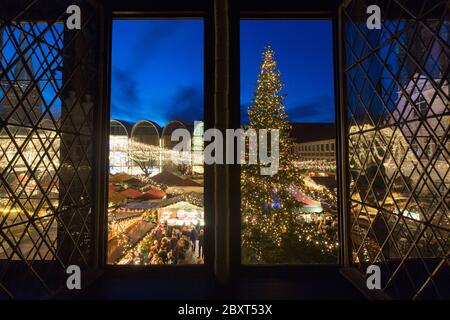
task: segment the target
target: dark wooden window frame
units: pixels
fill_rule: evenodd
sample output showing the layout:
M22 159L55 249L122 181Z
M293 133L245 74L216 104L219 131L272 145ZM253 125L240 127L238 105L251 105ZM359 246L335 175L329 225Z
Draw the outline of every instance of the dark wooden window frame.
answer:
M238 165L222 165L222 171L226 166L225 177L218 166L205 166L205 217L208 226L206 230L207 241L205 265L137 266L119 266L106 264L107 202L109 113L110 99L112 19L166 19L201 18L204 22L204 75L205 129L215 126L222 115L217 114L217 77L227 79L228 90L228 110L220 110L228 117L227 128L240 128L240 19L326 19L332 21L333 37L336 126L336 151L338 168L342 167L342 155L345 150L341 142L341 125L342 113L340 109L338 40L337 23L339 0L326 0L315 3L280 0L275 3L271 1L225 1L221 0L185 1L171 1L167 3L144 2L136 0L122 1L116 0L105 2L105 18L106 24L104 32L105 62L104 94L105 98L102 112L105 120L102 128L104 153L99 160L103 165L104 173L101 177L99 197L101 216L99 238L99 264L107 273L132 275L141 274L146 276L171 275L187 276L194 275L206 275L218 279L220 284L245 276L267 276L292 275L307 270L319 273L337 269L345 265L345 248L340 245L338 264L272 265L241 265L241 234L240 191L240 169ZM342 181L340 177L346 170L338 170L339 231L340 243L345 239L342 223L344 217L342 196L346 189L341 186ZM224 25L229 39L217 46L216 37L221 37L218 19L225 19ZM228 54L228 65L216 57L217 47ZM221 178L225 178L228 182L227 190L216 190ZM217 205L222 202L228 205L226 216L221 216L222 210ZM217 219L224 222L223 231L217 232ZM216 17L224 11L228 13L226 17ZM225 75L215 74L215 70L225 71ZM224 252L217 254L218 249Z
M246 276L292 276L310 270L319 275L325 270L339 270L358 287L365 287L360 275L353 269L349 231L348 158L346 112L344 73L340 70L345 65L343 53L344 36L342 7L351 0L320 0L316 1L268 0L171 0L164 2L133 0L88 0L93 4L98 3L103 9L103 14L100 18L100 59L99 107L95 115L98 144L94 150L93 177L96 194L93 235L95 239L93 246L94 258L93 271L104 271L118 275L146 276L173 275L185 276L200 275L213 277L219 284L229 284L231 280ZM333 38L336 126L336 143L338 195L339 233L340 251L337 265L241 265L240 167L236 165L205 166L205 216L209 226L206 230L206 265L187 266L112 266L106 264L108 165L111 82L111 54L112 20L116 19L153 19L202 18L204 22L204 70L205 127L236 128L240 127L240 43L239 39L240 19L331 19L333 26ZM52 20L50 8L48 15L30 9L20 18L24 20ZM15 10L21 6L19 2L6 10ZM411 5L420 5L421 0L414 0ZM399 12L387 12L395 17L399 16Z
M105 99L102 112L104 121L102 128L103 136L102 150L105 150L99 161L103 166L103 174L100 178L102 182L99 192L100 214L100 228L98 236L99 248L99 264L106 273L111 274L131 275L140 274L144 276L157 276L163 274L183 275L192 274L212 275L213 248L214 242L212 227L214 223L214 211L212 207L213 191L212 187L214 175L212 166L205 166L204 202L205 208L205 219L207 223L205 230L205 265L158 265L154 266L112 265L107 263L107 202L109 162L108 158L109 150L109 130L111 87L111 72L112 26L113 20L147 20L170 19L198 19L203 21L204 29L204 117L205 129L211 127L214 119L213 109L207 107L213 105L213 89L212 85L214 77L212 63L213 59L211 25L211 16L208 1L175 1L171 3L160 3L136 1L132 1L112 1L104 3L105 20L104 41L105 53L104 74L104 95Z
M240 71L240 20L328 20L332 22L333 43L334 87L335 99L336 149L338 194L339 241L342 245L344 230L342 225L344 214L342 199L346 189L341 187L343 170L339 170L342 165L342 155L345 155L345 146L341 149L342 141L340 129L343 117L340 111L339 72L338 29L338 9L340 1L321 1L317 3L279 1L275 3L270 1L252 1L241 1L236 7L232 8L232 25L233 29L231 43L232 52L231 56L232 74L237 75L231 78L235 80L231 86L231 93L232 101L230 106L231 110L232 128L238 128L240 124L240 83L239 79ZM241 230L240 193L236 193L230 200L231 212L231 272L233 276L241 277L256 276L293 276L305 271L317 274L338 269L344 266L344 255L346 254L341 244L336 264L313 264L245 265L241 264ZM233 166L232 178L233 189L240 190L240 166Z

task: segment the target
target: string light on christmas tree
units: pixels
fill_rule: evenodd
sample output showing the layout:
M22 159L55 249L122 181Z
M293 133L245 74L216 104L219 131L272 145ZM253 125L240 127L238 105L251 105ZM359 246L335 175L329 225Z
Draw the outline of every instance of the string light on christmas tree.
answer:
M262 164L243 164L241 172L241 192L242 242L244 263L289 262L293 248L297 248L301 245L318 247L318 252L325 253L333 253L336 248L336 242L333 235L329 235L321 230L317 230L317 226L306 221L299 212L301 205L293 194L292 189L302 190L303 194L311 194L330 202L334 201L334 196L326 191L305 186L301 171L296 158L292 152L292 142L290 138L291 127L283 102L285 95L281 93L284 85L280 79L280 72L277 68L274 50L269 46L264 50L254 94L251 105L248 109L249 129L279 129L279 169L276 175L270 176L259 175ZM286 252L285 257L279 252Z

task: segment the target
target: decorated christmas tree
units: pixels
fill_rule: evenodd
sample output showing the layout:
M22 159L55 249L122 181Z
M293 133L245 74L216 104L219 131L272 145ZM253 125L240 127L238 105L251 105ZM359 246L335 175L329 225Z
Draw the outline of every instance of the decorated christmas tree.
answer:
M243 256L245 262L264 262L264 255L273 255L283 244L284 238L289 237L293 234L294 217L293 210L300 205L291 193L292 188L301 184L300 174L294 163L294 157L292 153L292 143L290 139L290 127L283 102L285 95L280 93L284 85L280 80L280 76L274 56L274 52L269 45L264 51L257 82L255 86L256 90L251 105L248 110L249 122L249 129L256 129L279 130L279 171L273 175L261 175L260 167L265 165L259 162L255 165L247 164L242 166L241 183L242 205L241 203L243 229L242 236Z
M306 189L300 171L296 166L296 160L290 135L291 128L283 101L285 97L281 92L284 85L280 79L280 72L277 67L273 49L269 46L265 48L253 99L248 111L249 122L248 129L256 129L279 130L279 171L273 175L261 175L261 167L266 166L258 161L258 164L243 164L241 168L241 205L242 227L242 263L299 263L322 262L336 262L336 241L337 231L328 233L302 218L302 205L295 197L293 191L300 190L304 193Z

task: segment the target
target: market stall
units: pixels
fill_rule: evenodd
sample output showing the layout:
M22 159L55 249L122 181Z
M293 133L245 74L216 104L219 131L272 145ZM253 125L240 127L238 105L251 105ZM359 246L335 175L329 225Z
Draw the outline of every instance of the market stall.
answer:
M185 201L181 201L159 209L158 210L158 218L161 225L166 223L171 226L182 226L184 225L189 226L204 225L204 208L197 206Z

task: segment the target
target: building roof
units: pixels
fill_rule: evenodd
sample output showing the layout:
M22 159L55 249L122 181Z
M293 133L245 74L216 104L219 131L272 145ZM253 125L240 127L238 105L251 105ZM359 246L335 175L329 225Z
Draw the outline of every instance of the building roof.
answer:
M299 190L294 190L296 191L292 191L293 196L297 199L296 200L306 206L314 206L319 207L321 206L320 202L314 200L310 198L301 191Z
M167 194L163 191L155 189L150 189L146 191L142 194L142 198L143 197L151 199L163 199L166 195Z
M182 201L188 202L196 206L200 207L204 207L204 199L203 194L196 193L192 192L188 193L181 194L170 198L167 198L156 203L154 203L155 207L161 208L169 206L179 202Z
M127 198L126 196L122 194L111 189L110 188L108 195L108 201L115 204L119 204L124 202Z
M190 179L186 178L182 178L172 173L167 171L164 171L152 177L151 179L156 182L160 184L163 184L167 186L182 186L186 187L190 186L194 187L201 186L200 184Z
M303 143L324 140L336 139L336 129L334 123L291 123L291 136L295 142L299 143Z
M120 193L120 194L128 198L132 199L136 199L142 196L142 193L137 190L133 189L134 188L130 188L125 190L121 192Z
M125 173L118 173L120 174L113 175L109 177L109 182L113 183L117 183L124 182L134 177L130 175Z
M153 125L156 129L159 135L161 136L165 128L169 126L169 125L178 124L179 127L183 127L185 128L193 134L194 128L195 130L194 125L181 120L173 119L166 123L166 125L162 127L156 122L148 119L143 119L136 122L132 122L119 119L111 119L110 122L113 123L117 123L123 126L126 130L129 136L131 134L135 128L141 124L146 123ZM198 121L198 122L203 124L203 121Z
M148 124L152 125L157 132L160 137L161 135L163 130L164 129L160 126L154 121L147 119L142 119L136 122L137 123L132 124L133 128L132 132L135 132L133 131L137 129L136 128L143 124Z
M132 131L133 125L133 123L124 120L116 119L111 119L110 122L111 126L113 123L117 123L119 124L125 129L128 136L130 136Z

